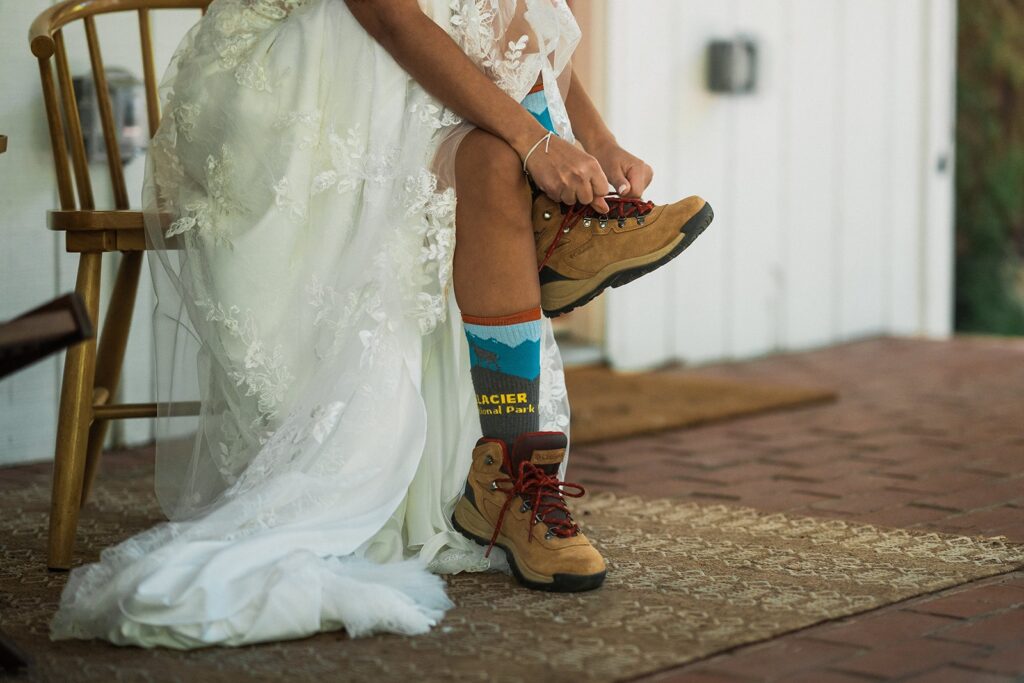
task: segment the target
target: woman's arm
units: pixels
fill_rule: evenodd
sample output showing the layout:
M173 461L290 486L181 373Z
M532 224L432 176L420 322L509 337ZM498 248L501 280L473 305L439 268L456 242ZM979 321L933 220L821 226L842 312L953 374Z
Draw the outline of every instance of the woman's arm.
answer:
M603 146L616 144L616 139L603 120L589 96L577 74L573 70L566 100L566 109L570 117L574 133L586 149L595 149Z
M586 150L598 160L608 179L622 196L640 197L653 179L653 169L643 161L622 149L600 115L574 71L566 100L566 108L573 126L574 132Z
M416 0L345 0L351 12L372 37L376 39L411 76L448 107L477 126L503 139L523 158L534 144L547 132L525 108L511 98L481 72L444 31L422 12ZM595 158L563 140L552 138L547 155L542 148L531 154L528 168L537 186L554 199L571 204L577 201L592 205L601 212L609 209L603 198L609 185L599 163Z

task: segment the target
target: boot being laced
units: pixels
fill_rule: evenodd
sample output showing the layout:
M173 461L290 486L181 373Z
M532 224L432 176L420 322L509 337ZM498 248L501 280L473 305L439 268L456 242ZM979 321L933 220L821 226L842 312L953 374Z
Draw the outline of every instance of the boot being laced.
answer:
M567 205L555 202L538 190L534 194L532 215L543 311L549 317L556 317L588 302L607 288L621 286L666 264L687 248L712 220L713 212L705 200L695 196L667 205L659 205L640 199L611 195L604 197L609 205L608 213L600 213L588 205Z
M639 225L643 226L647 215L655 208L654 203L636 198L627 198L609 194L605 199L609 206L609 213L600 213L591 206L578 203L570 207L563 203L559 205L564 216L559 228L538 267L538 271L542 270L564 236L582 219L584 227L590 228L596 219L601 230L605 230L610 219L614 218L620 228L625 227L627 218L634 218Z

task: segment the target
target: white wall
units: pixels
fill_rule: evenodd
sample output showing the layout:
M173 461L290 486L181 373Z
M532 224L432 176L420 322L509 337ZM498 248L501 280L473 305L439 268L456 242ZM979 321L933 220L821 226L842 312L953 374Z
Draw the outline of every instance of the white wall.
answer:
M952 322L952 133L955 0L608 0L608 20L616 55L608 60L606 114L622 145L650 161L656 171L650 197L663 202L696 193L708 198L717 213L714 224L676 262L607 296L607 354L615 366L637 368L677 359L697 363L815 347L876 334L948 336ZM750 35L760 44L760 85L754 95L715 95L705 89L705 50L710 39Z
M710 229L675 264L608 295L607 351L613 364L638 368L674 359L698 362L815 346L880 332L944 335L951 329L951 175L935 172L937 160L945 154L952 169L951 127L954 0L609 0L604 24L615 33L607 62L607 116L625 146L648 159L658 172L651 195L660 202L696 192L710 198L718 216ZM27 45L27 29L46 0L0 0L0 132L10 136L9 151L0 156L0 319L9 318L74 287L76 260L45 227L45 211L57 205L37 67ZM0 465L52 457L62 358L50 358L0 382ZM708 39L742 32L756 36L762 45L762 87L754 97L717 97L704 91L704 50ZM120 400L149 401L152 392L150 313L154 304L148 274L144 269ZM132 15L98 21L106 64L140 71L136 18ZM166 64L179 38L198 17L196 12L161 12L154 21L158 69ZM151 438L150 420L116 421L112 436L122 443L140 443ZM74 72L86 66L81 26L66 33ZM143 164L137 159L126 171L133 204L138 204ZM103 167L92 168L98 201L107 192ZM115 256L106 257L105 284L111 283Z
M0 320L7 319L74 288L78 256L64 253L62 235L46 230L45 212L58 206L37 63L28 48L28 27L36 15L52 3L42 0L0 0L0 132L9 138L8 151L0 156ZM54 445L57 405L63 358L62 353L0 381L0 465L51 458ZM148 271L144 265L119 400L135 402L152 401L152 338L149 319L154 303ZM125 16L102 16L97 22L106 67L120 66L141 76L137 15L130 13ZM166 11L154 13L153 29L158 70L167 64L181 36L200 17L197 11ZM140 443L152 438L151 420L115 421L110 440L122 443ZM73 25L65 33L72 73L89 73L83 26ZM139 206L143 166L141 158L129 163L125 174L133 207ZM90 168L98 205L111 202L105 165ZM113 279L118 254L104 256L104 297Z
M48 136L40 102L38 68L28 49L27 34L29 23L46 3L27 0L0 0L0 132L8 136L8 151L0 156L0 320L7 319L56 295L60 266L55 237L45 230L45 210L53 206L54 198ZM60 370L57 359L51 358L0 381L0 463L23 459L44 457L51 451L56 412L55 387Z

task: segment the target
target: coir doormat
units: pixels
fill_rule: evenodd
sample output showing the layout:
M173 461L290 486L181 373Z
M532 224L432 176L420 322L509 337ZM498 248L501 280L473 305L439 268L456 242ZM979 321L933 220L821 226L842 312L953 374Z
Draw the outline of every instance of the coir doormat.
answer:
M601 366L568 368L565 372L567 390L571 405L571 431L573 444L591 443L673 429L688 427L769 411L811 405L836 400L835 392L818 388L795 386L758 381L744 381L705 377L675 372L620 373Z

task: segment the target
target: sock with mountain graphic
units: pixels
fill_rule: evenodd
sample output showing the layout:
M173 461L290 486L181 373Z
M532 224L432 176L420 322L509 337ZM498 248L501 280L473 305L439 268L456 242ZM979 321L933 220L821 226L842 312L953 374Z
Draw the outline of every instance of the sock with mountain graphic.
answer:
M483 436L501 439L511 445L521 433L539 431L538 400L539 396L541 309L538 307L507 316L497 317L462 316L470 353L471 371Z

